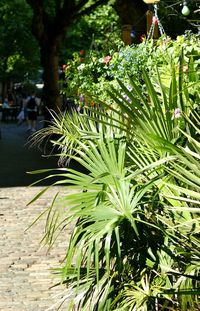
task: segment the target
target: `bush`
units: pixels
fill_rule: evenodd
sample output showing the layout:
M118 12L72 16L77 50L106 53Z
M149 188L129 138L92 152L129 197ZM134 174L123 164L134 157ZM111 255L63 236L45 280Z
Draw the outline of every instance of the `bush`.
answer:
M84 58L80 58L80 54L75 54L73 60L69 62L65 72L66 76L67 88L62 92L70 97L74 97L76 103L82 107L85 103L87 105L91 103L90 97L96 98L97 97L104 101L104 100L109 101L109 97L105 93L105 89L109 88L110 84L116 86L116 78L126 82L128 76L132 77L142 85L140 77L143 69L149 72L150 76L156 76L156 67L158 67L161 73L161 78L168 81L171 74L171 62L175 63L178 66L181 50L184 49L184 58L183 63L187 72L190 66L190 76L189 78L191 82L193 72L199 69L199 39L197 35L192 35L190 33L179 37L175 40L160 38L155 44L155 41L151 40L147 42L145 41L138 45L128 46L119 46L119 51L110 51L109 55L108 55L94 51L88 51Z

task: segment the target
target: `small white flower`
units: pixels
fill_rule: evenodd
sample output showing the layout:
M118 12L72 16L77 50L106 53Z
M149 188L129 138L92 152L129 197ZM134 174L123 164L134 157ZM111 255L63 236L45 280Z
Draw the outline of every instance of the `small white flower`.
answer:
M176 118L176 119L180 117L181 116L181 112L180 108L176 108L174 112L174 118Z
M78 71L82 71L84 69L85 65L86 64L82 64L77 67Z

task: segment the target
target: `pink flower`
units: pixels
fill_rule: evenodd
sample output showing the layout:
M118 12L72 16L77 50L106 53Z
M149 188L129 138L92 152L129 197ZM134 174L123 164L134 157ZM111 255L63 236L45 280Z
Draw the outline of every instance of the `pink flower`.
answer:
M144 35L143 33L142 36L141 34L139 38L140 42L141 42L145 41L146 37L145 33Z
M110 61L112 58L112 57L108 55L109 56L105 56L103 60L103 62L107 65L108 65Z
M154 25L158 25L158 20L156 16L153 16L152 21L152 22Z
M67 65L65 64L62 65L62 70L64 71L67 67Z
M85 100L84 95L81 94L79 98L80 102L84 102Z
M181 116L181 112L180 108L176 108L174 112L174 118L176 118L176 119L180 117Z

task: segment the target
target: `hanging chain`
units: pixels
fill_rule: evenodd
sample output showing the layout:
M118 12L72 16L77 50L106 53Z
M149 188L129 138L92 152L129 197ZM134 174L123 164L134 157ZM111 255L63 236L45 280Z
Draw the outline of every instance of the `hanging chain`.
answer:
M151 38L153 38L155 29L155 25L158 25L159 33L160 31L161 36L165 35L165 32L163 27L159 19L158 14L158 9L157 4L154 4L153 6L154 10L154 14L153 15L151 27L150 26L149 32L147 38L148 41Z

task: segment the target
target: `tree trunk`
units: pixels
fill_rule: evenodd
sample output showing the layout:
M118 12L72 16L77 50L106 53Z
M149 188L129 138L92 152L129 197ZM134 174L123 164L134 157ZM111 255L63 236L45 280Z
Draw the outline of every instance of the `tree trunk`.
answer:
M45 119L46 120L50 120L51 118L49 111L50 110L52 110L59 114L61 106L60 98L59 85L58 81L59 79L58 75L59 55L59 49L57 45L55 43L54 45L46 43L42 45L41 50L41 64L43 68L43 79L44 83L43 94L43 101L45 109L44 113Z
M7 95L8 90L9 86L9 80L7 72L8 67L7 69L8 58L4 58L3 63L3 69L2 84L2 96L4 100Z
M72 23L84 14L88 14L98 6L107 2L109 0L97 0L91 3L89 0L82 0L78 1L74 0L56 0L52 1L36 0L25 0L29 4L33 11L32 26L32 32L39 44L41 59L41 65L43 69L43 79L44 83L43 96L44 107L46 107L44 112L46 120L50 120L51 116L48 109L54 110L57 113L59 113L61 105L59 93L59 83L58 70L59 60L60 44L64 38L65 32Z

